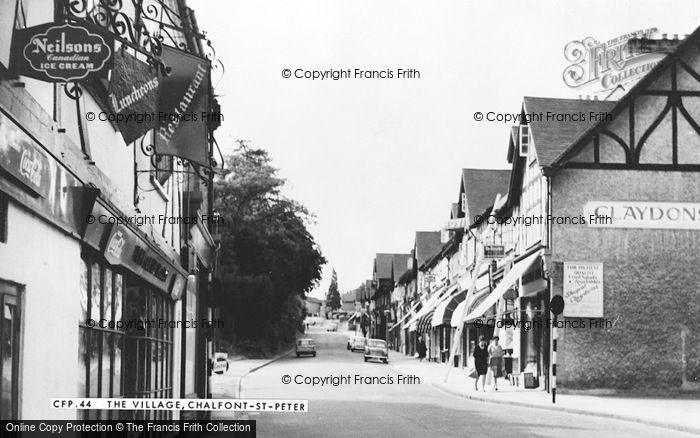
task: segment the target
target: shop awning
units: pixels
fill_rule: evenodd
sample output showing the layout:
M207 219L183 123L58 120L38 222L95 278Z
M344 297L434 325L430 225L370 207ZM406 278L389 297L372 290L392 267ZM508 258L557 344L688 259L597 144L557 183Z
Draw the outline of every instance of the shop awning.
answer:
M390 329L391 330L395 328L400 325L403 321L405 321L410 317L414 316L414 312L417 307L418 307L419 303L417 301L412 307L403 317L393 325ZM407 325L410 324L410 319L407 323Z
M453 313L459 304L464 301L467 291L465 290L447 299L443 300L436 308L432 318L431 325L435 327L442 325L450 324Z
M428 332L432 328L431 324L433 315L436 309L433 309L419 319L417 323L417 332L422 333Z
M456 308L453 313L451 319L450 325L455 328L459 326L464 310L465 305L466 307L466 302L463 300ZM481 303L490 295L488 291L484 291L480 293L478 291L471 301L470 308L473 309L477 307Z
M445 289L436 292L430 297L422 308L408 321L407 325L409 325L420 320L424 316L428 313L434 311L435 309L446 296L453 291L456 290L457 285L455 284L450 287L448 294L444 294Z
M527 269L531 267L540 256L539 252L538 252L515 264L491 293L468 314L465 321L470 321L480 317L501 298L506 291L518 280Z
M463 313L466 302L462 301L463 302L459 303L457 307L453 313L451 320L451 326L457 328L460 324L460 319Z

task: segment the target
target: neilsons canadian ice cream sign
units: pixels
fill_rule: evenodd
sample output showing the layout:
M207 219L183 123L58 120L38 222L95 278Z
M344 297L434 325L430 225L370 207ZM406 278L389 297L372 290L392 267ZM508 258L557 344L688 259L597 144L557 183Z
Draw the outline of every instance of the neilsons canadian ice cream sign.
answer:
M629 48L629 40L635 38L649 38L657 32L657 27L634 31L608 40L600 41L592 37L588 37L570 42L565 46L564 53L566 61L570 63L563 71L563 81L569 87L594 94L612 91L621 86L626 90L649 72L665 55L658 53L632 53Z
M12 70L18 74L50 82L76 81L84 79L91 75L106 78L112 63L112 54L113 40L108 34L91 30L84 26L68 24L57 25L50 23L22 29L15 30L12 43L13 57Z

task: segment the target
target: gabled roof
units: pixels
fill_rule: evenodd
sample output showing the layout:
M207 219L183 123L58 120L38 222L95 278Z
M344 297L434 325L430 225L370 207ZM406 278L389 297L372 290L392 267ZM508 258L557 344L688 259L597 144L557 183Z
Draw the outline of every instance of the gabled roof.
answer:
M698 27L688 36L679 43L675 50L665 57L647 74L632 87L609 111L611 116L605 120L591 125L585 131L578 134L559 155L552 163L553 167L558 165L566 159L567 155L572 155L576 150L585 145L586 140L595 132L603 128L613 122L620 113L645 89L658 79L667 68L679 58L681 54L687 51L697 51L697 45L700 40L700 27Z
M418 268L422 265L441 250L442 246L441 239L439 231L416 231L415 246L415 256Z
M507 195L510 177L510 170L490 169L463 169L460 193L466 193L467 211L466 216L471 225L474 216L483 213L492 206L496 196L499 192L502 196Z
M409 269L408 265L408 261L412 258L411 254L394 254L393 260L392 271L393 275L392 277L395 282Z
M535 146L534 148L539 165L543 168L549 168L575 140L597 123L591 120L589 112L610 112L617 103L613 101L605 101L533 97L525 96L523 100L522 111L527 114L542 114L541 120L531 119L529 123L531 137ZM583 113L585 117L585 121L565 121L547 120L547 112L565 115ZM509 162L512 162L512 157L517 154L514 150L516 144L513 140L513 135L518 135L511 130L511 143L509 147Z
M451 214L450 219L454 219L459 218L459 203L452 203L451 206Z
M374 267L374 272L376 272L376 280L385 279L392 279L392 272L393 254L381 253L377 253L375 258Z

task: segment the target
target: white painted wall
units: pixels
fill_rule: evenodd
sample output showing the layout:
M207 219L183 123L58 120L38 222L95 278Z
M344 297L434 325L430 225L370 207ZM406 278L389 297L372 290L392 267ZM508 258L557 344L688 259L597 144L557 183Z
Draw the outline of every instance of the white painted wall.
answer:
M0 278L12 281L25 285L22 324L23 343L21 361L20 402L20 418L54 420L76 418L75 410L59 410L49 409L49 399L53 397L76 397L78 377L78 322L80 315L80 246L78 242L10 201L8 216L8 242L0 245ZM12 259L16 263L6 263Z

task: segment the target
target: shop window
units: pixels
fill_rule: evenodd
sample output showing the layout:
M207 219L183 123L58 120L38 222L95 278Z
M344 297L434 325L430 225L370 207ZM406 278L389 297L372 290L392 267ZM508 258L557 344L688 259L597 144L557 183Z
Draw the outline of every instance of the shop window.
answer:
M19 418L19 405L18 401L20 341L21 327L20 287L0 280L0 304L1 308L0 321L0 420L11 420Z
M81 313L79 323L79 364L78 393L80 397L123 397L123 386L122 369L125 332L123 327L117 327L113 322L122 320L122 306L124 295L123 276L96 262L82 260L80 288L80 299ZM83 419L111 419L117 416L119 411L95 411L85 410L79 412Z
M153 288L137 282L130 283L127 279L124 313L124 319L128 321L143 321L143 324L129 327L126 332L125 346L124 395L129 398L173 398L173 328L168 326L173 320L173 304L169 297ZM133 419L144 420L161 420L170 419L170 411L140 411L133 414Z

